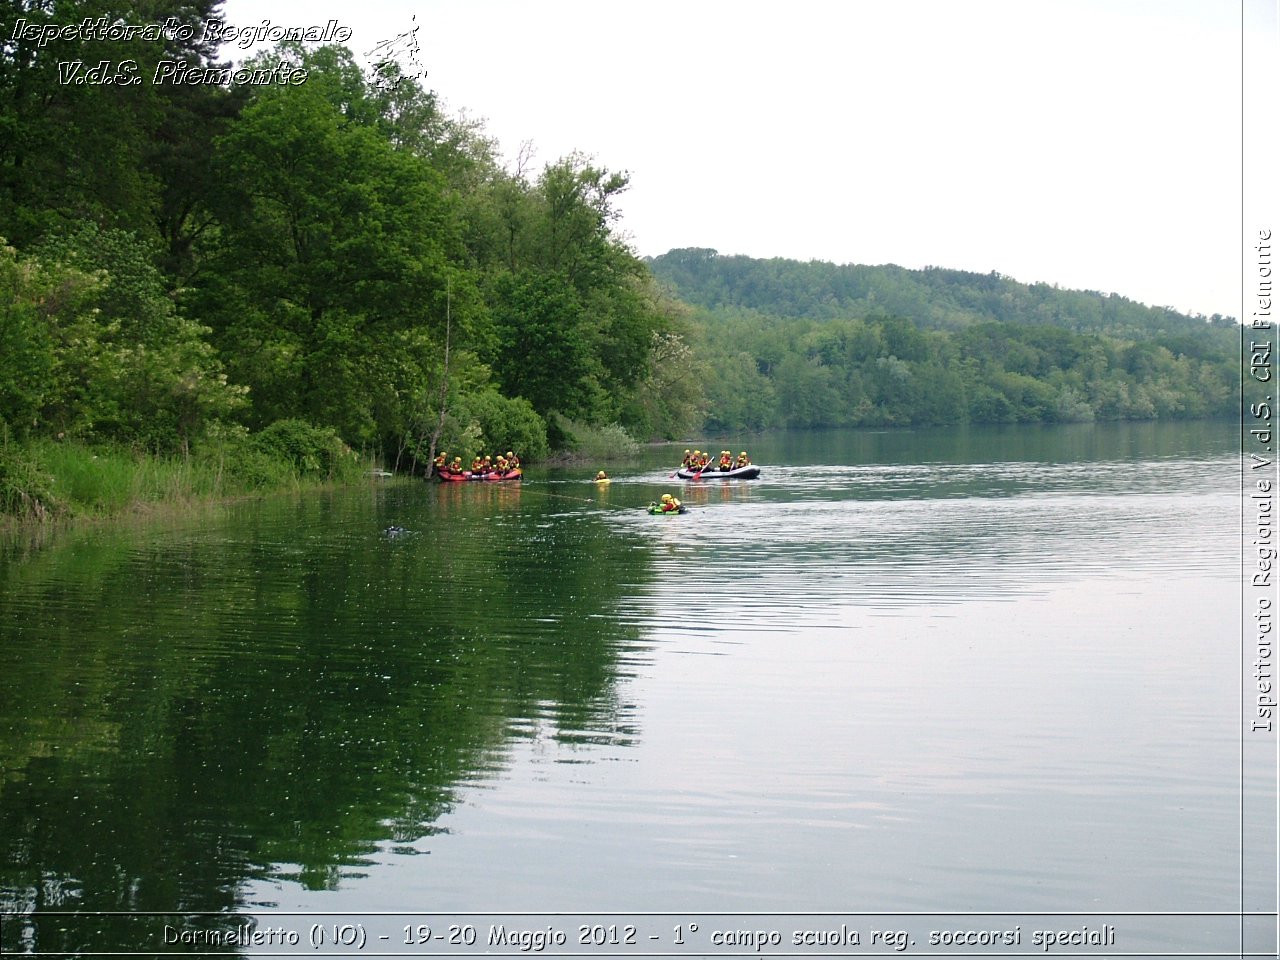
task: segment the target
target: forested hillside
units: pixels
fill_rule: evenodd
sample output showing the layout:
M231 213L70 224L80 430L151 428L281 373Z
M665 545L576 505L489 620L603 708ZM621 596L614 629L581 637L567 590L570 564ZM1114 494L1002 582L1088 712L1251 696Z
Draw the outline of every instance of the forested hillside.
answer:
M647 261L655 277L680 299L695 306L696 352L704 364L709 428L727 431L783 426L951 424L965 422L1034 422L1232 416L1239 377L1238 329L1231 318L1185 316L1169 309L1149 307L1118 296L1022 284L1005 277L931 268L924 270L718 255L713 249L681 249Z
M208 2L162 10L118 1L50 4L14 0L0 12L0 316L0 434L18 444L53 439L200 455L213 449L234 469L282 447L257 439L270 428L296 439L322 436L400 465L425 462L433 446L464 455L514 448L534 460L571 432L622 423L636 436L664 435L694 427L698 404L675 405L663 384L689 362L680 310L660 294L643 263L614 235L616 201L628 179L575 154L534 169L505 164L481 127L444 111L434 94L388 62L373 76L343 47L286 42L231 73L202 35L217 6ZM152 24L150 36L120 39L84 19L102 16L102 23ZM105 77L83 72L106 61Z
M1217 314L1210 318L1184 315L1166 307L1149 307L1114 293L1068 290L1042 283L1027 285L996 273L982 274L932 267L914 271L893 265L876 266L721 255L707 248L676 249L646 261L656 278L677 291L684 302L706 308L745 308L780 317L823 319L890 315L908 318L921 326L951 330L984 321L1057 326L1077 332L1099 332L1142 339L1202 332L1206 323L1230 328L1234 321Z

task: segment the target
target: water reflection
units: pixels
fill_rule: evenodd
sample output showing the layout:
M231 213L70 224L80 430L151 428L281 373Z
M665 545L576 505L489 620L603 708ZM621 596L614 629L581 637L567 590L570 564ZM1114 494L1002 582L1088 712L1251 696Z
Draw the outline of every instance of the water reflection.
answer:
M549 523L541 513L521 512L519 486L468 485L467 489L408 487L385 492L372 512L359 495L241 507L229 522L204 529L75 535L20 565L4 567L0 683L4 736L0 746L0 872L4 909L224 910L237 905L246 881L274 877L325 890L359 875L383 841L407 851L436 834L441 816L457 802L456 788L502 766L513 741L549 736L567 744L626 744L635 737L629 705L618 698L616 648L637 643L637 629L613 617L621 587L647 580L644 553L614 550L606 529ZM42 950L79 950L52 925L38 925ZM381 535L392 520L413 533L394 539Z
M960 889L976 904L1008 908L1012 891L1037 908L1063 908L1062 897L1159 898L1141 879L1181 862L1175 890L1205 892L1220 877L1203 863L1206 846L1226 842L1201 822L1224 810L1222 792L1204 788L1223 735L1203 697L1234 694L1210 659L1231 557L1234 462L1215 434L1141 427L1044 430L764 437L748 446L766 470L761 482L674 482L667 450L650 450L603 488L588 481L593 469L531 470L527 483L416 485L252 504L171 527L79 532L0 566L0 908L37 916L5 928L4 949L139 949L154 933L129 921L45 922L38 911L60 908L240 911L253 903L362 910L433 903L466 910L484 898L527 909L627 909L816 907L935 908ZM692 508L681 517L649 517L642 506L670 489ZM1108 873L1080 857L1083 842L1108 844ZM1131 807L1161 796L1137 829Z

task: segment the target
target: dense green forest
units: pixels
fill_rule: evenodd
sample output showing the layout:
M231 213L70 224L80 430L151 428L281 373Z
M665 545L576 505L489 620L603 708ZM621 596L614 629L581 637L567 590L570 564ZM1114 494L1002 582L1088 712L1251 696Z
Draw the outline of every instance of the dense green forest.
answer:
M205 0L188 6L7 0L0 9L0 414L10 480L17 469L9 444L108 443L164 454L217 457L227 470L261 473L261 457L293 452L298 463L318 463L346 448L404 467L425 463L434 447L465 454L512 448L534 460L588 430L622 424L636 436L663 435L695 426L697 407L676 408L660 380L689 355L673 348L689 335L679 309L659 293L643 263L615 236L616 202L628 179L574 154L535 170L505 166L481 127L444 111L435 96L391 61L363 70L345 47L286 42L244 64L260 76L306 80L257 84L154 82L163 64L217 70L219 49L200 40L217 7ZM98 16L123 25L168 22L161 39L125 38L79 25ZM133 64L113 82L69 80L68 64Z
M1190 316L1137 303L1119 296L1019 283L1007 277L932 268L924 270L718 255L713 249L676 249L647 262L652 272L673 296L692 306L693 348L705 367L707 428L725 432L780 426L951 424L965 422L1044 422L1232 416L1240 375L1238 327L1231 318Z
M1001 276L724 257L705 250L676 250L646 263L619 237L617 202L629 179L576 153L532 170L522 157L508 164L480 125L450 111L394 59L363 69L346 47L285 42L241 65L266 83L230 82L203 25L219 13L211 0L175 6L144 0L0 1L0 512L54 497L43 468L52 445L108 446L197 463L250 487L275 483L272 463L323 474L361 455L416 470L441 448L464 456L514 447L532 461L595 436L624 442L774 426L1201 416L1228 413L1236 372L1230 319L1186 317L1116 297L1021 285ZM145 37L91 28L90 24L158 25Z

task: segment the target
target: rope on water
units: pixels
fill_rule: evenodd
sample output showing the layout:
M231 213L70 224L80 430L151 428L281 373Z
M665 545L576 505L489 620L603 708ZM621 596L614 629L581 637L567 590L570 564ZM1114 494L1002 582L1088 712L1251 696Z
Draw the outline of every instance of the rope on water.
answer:
M579 497L550 491L530 490L526 484L522 489L522 493L527 492L547 497L567 499L579 502L591 504L609 509L628 510L637 509L633 506L607 503L600 499ZM526 483L522 480L522 484Z
M522 479L519 483L520 496L531 495L537 495L550 498L568 499L577 502L590 504L608 509L621 510L631 510L638 509L634 505L630 506L605 502L601 499L580 497L546 490L530 489L530 481Z

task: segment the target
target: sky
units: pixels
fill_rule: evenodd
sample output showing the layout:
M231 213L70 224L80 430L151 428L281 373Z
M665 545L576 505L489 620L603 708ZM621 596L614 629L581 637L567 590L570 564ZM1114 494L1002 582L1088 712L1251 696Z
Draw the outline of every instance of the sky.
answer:
M304 27L334 19L354 32L347 45L359 55L410 30L418 41L417 66L450 112L481 119L509 162L530 142L536 169L576 150L631 178L619 202L621 235L640 256L654 256L676 247L711 247L723 254L962 269L1109 293L1193 313L1241 316L1248 239L1277 212L1274 182L1278 0L697 0L630 2L583 0L223 0L230 24Z

